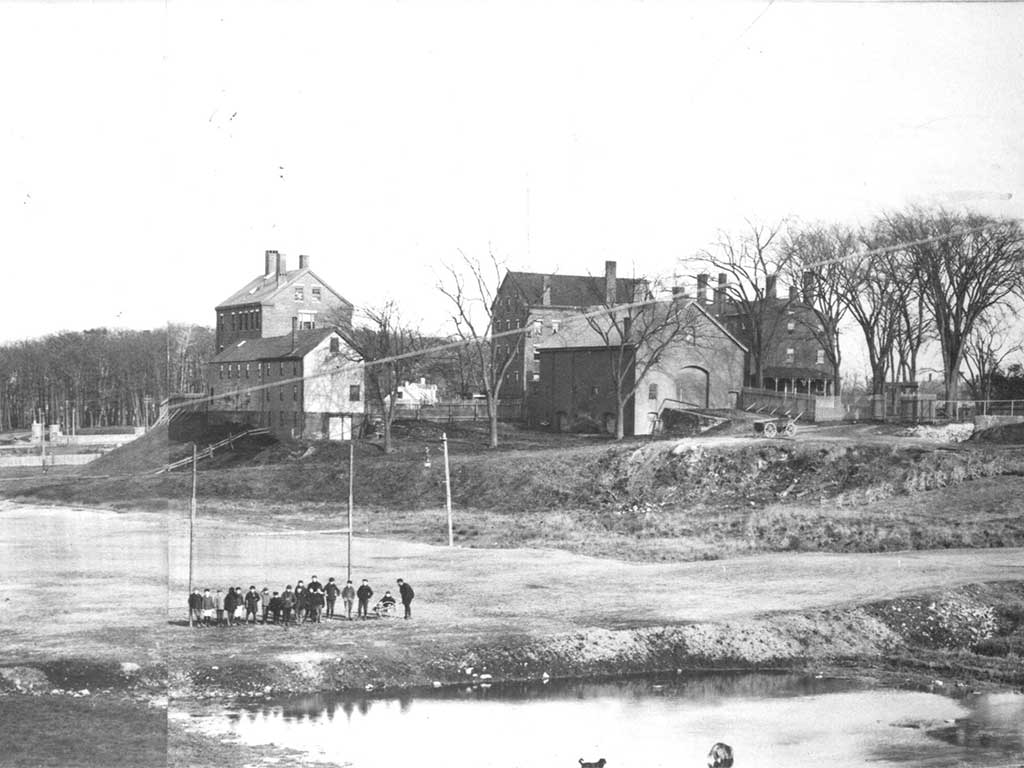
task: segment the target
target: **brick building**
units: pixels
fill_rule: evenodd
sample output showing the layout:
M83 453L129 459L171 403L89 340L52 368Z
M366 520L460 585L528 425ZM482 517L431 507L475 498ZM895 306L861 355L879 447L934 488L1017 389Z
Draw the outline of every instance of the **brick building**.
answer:
M266 251L265 274L255 278L217 307L217 354L207 363L210 403L207 409L208 421L269 428L278 438L348 439L361 428L365 412L364 369L346 338L353 306L309 270L309 257L301 256L299 270L287 271L284 256L274 251Z
M539 359L538 378L527 401L528 422L560 431L594 428L614 434L617 420L617 396L614 373L616 364L624 362L624 392L637 386L625 406L623 416L624 435L645 435L655 431L666 409L713 409L734 407L743 379L746 348L698 303L681 295L672 301L687 303L679 309L682 325L667 330L669 342L660 354L653 354L648 347L660 345L656 337L626 345L626 355L618 355L618 344L611 348L588 323L575 323L572 328L550 336L534 348ZM665 312L665 304L651 306L649 312Z
M814 308L814 283L812 274L804 274L803 287L789 286L786 296L779 296L775 277L768 277L765 287L765 299L754 308L762 316L768 343L764 352L763 387L771 390L821 395L833 395L839 371L832 361L824 342L824 328ZM727 276L723 273L718 275L718 284L713 289L713 296L709 296L709 274L697 275L696 301L713 315L738 338L743 339L750 319L728 298ZM756 382L756 364L748 353L745 368L745 386L754 386Z
M298 269L288 271L286 255L269 249L265 254L265 273L254 278L216 307L216 348L219 352L238 340L283 336L291 332L293 317L297 320L299 330L309 330L327 327L351 328L353 305L330 287L310 269L310 256L300 255Z
M649 291L645 280L616 277L616 261L606 261L604 276L565 275L508 271L497 290L492 309L495 334L523 328L524 334L498 339L495 344L513 347L514 358L499 390L501 398L522 399L528 394L531 383L538 380L540 359L537 348L566 328L566 320L592 308L632 302L638 295L645 299ZM586 321L574 321L573 325L586 325Z

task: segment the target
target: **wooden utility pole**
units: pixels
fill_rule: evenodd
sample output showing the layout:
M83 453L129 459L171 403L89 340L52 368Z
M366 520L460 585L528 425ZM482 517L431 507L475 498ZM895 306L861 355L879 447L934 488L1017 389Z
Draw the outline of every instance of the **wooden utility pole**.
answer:
M450 482L450 476L448 448L446 433L442 433L442 437L444 460L446 497L446 504L449 547L453 547L454 543L453 534L453 521Z
M40 422L41 420L40 445L40 451L42 471L45 473L47 471L45 446L46 436L45 412L41 410Z
M193 556L194 525L196 516L197 498L197 445L193 442L192 481L192 487L190 505L189 532L189 556L188 579L188 594L190 599L193 591L193 570L194 554ZM190 608L189 613L189 626L193 626L192 611Z
M351 581L352 575L352 553L353 531L353 501L354 461L354 441L350 435L349 487L348 500L348 522L347 545L347 581Z

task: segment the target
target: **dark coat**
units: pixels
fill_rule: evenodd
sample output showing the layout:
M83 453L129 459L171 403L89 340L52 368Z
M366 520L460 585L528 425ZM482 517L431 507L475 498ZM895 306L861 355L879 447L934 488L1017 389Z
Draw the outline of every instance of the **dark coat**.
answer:
M245 594L244 599L246 610L255 612L261 600L259 593L249 591Z
M233 612L236 608L238 604L238 597L234 591L229 591L224 599L224 610L228 612Z
M324 589L322 583L317 580L313 580L307 585L307 589L311 592Z
M191 593L188 598L188 605L190 609L197 610L202 608L203 604L203 598L201 594L197 593Z
M340 589L337 584L333 582L329 582L325 590L326 597L331 600L336 600L341 590Z
M410 584L403 582L400 586L400 592L402 603L408 605L413 599L414 595L414 591Z
M373 593L372 587L371 589L369 585L361 585L358 589L356 594L359 599L364 601L368 601L372 597Z

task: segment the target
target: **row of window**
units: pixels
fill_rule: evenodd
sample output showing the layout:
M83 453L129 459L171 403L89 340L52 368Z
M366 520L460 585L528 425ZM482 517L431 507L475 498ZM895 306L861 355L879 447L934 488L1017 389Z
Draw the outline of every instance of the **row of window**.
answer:
M261 327L261 312L257 309L248 310L225 312L218 313L218 321L220 330L224 330L228 320L230 320L230 331L259 330Z
M819 348L816 352L815 364L822 365L826 363L825 349ZM785 362L792 365L795 361L795 348L786 348L785 355Z
M295 286L293 296L295 301L305 301L305 286ZM313 286L310 292L312 302L320 302L322 299L322 289L318 286Z
M361 398L361 385L355 384L349 386L349 402L358 402ZM230 402L233 397L243 396L247 405L251 399L249 393L230 393L220 397L226 402ZM291 400L294 402L298 402L300 398L300 383L293 383ZM265 402L269 403L272 398L271 388L263 389L261 399ZM279 402L285 400L285 386L278 386L277 389ZM211 397L216 397L211 389Z
M219 365L219 379L250 378L250 363L230 363ZM257 377L271 376L273 363L269 362L256 362L255 370ZM299 367L297 361L292 361L291 366L291 376L298 376ZM278 376L285 376L285 361L278 361ZM332 352L334 348L332 343Z

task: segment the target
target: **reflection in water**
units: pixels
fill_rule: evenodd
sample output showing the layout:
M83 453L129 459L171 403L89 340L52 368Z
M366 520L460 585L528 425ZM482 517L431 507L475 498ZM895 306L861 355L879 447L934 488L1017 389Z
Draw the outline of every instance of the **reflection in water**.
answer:
M276 744L302 750L313 760L371 768L412 763L419 766L472 767L576 765L579 757L606 757L610 768L629 765L655 767L703 766L709 745L722 739L736 748L737 766L792 768L811 764L842 768L867 764L940 767L999 765L1024 754L1024 695L982 696L965 703L926 693L868 690L854 682L771 674L711 675L591 683L573 682L430 691L393 698L309 696L270 706L210 711L201 718L205 727L254 744Z

